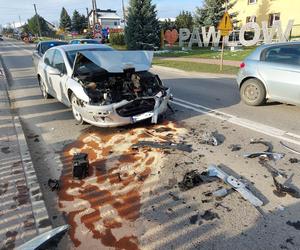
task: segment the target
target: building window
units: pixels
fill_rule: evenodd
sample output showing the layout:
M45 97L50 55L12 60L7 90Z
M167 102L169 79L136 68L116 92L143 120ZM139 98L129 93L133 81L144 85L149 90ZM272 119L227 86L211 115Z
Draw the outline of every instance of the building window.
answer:
M269 27L272 27L275 21L279 21L280 19L280 13L272 13L274 14L269 14Z
M248 4L256 4L257 2L257 0L248 0Z
M256 16L250 16L246 17L246 23L251 22L256 22Z

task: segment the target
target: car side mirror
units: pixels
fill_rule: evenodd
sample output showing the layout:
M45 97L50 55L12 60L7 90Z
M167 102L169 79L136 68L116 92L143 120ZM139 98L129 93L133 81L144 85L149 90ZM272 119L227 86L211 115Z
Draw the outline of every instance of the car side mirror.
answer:
M54 68L49 68L48 72L50 76L51 75L61 75L61 73L58 69Z

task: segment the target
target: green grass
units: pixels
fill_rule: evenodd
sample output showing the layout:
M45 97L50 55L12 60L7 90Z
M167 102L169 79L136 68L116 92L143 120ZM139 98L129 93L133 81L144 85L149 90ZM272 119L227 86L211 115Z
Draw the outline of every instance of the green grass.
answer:
M174 68L187 71L198 72L214 73L219 74L237 74L237 73L239 69L238 67L224 65L223 67L223 71L220 71L220 67L219 65L200 63L195 63L176 61L166 60L162 60L155 58L153 61L153 65L163 66L168 67Z
M183 51L178 48L179 49L175 48L171 51L166 53L157 54L154 56L159 57L180 57L195 58L216 59L220 59L221 53L222 52L217 51L213 51L207 48L196 48L190 51ZM235 51L225 50L224 53L224 60L228 60L241 61L251 53L255 48L256 47L246 47L239 51Z

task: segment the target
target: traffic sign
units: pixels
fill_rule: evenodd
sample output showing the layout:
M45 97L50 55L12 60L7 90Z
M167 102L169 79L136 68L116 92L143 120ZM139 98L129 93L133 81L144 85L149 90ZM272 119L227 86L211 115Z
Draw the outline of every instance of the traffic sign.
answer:
M230 34L229 33L233 30L233 24L229 14L227 13L229 12L225 12L218 26L218 30L220 31L222 36L226 36Z
M100 32L101 32L102 28L101 24L100 23L96 23L94 26L94 31L95 33Z

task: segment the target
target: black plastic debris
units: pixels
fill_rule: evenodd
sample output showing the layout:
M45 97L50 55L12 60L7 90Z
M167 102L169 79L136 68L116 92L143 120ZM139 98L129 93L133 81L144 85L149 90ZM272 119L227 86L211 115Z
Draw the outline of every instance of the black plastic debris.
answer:
M141 141L136 144L132 145L132 148L149 147L163 149L173 149L182 151L191 153L193 151L192 146L192 145L185 144L183 143L165 142L161 142L145 141Z
M77 153L79 154L74 154L73 159L73 178L77 178L81 180L82 179L86 178L88 175L89 165L88 158L88 154L84 153Z
M48 186L51 190L52 192L56 190L58 191L60 188L60 184L58 180L53 179L49 179L48 182Z
M268 162L266 159L260 159L259 162L259 164L267 169L270 174L274 177L280 176L285 178L289 177L283 172L278 170L270 164Z
M240 151L242 149L241 145L237 144L233 144L231 145L227 148L231 149L232 152Z
M297 230L300 230L300 221L294 222L288 221L286 224L293 227Z
M288 194L293 197L296 198L300 198L300 194L296 189L289 187L285 186L285 185L278 182L274 176L273 175L273 180L276 188L277 189L273 191L274 194L279 197L285 197L287 193Z
M190 222L190 224L196 224L198 220L198 214L194 215L189 218Z
M183 181L178 183L179 189L182 191L186 191L200 185L203 181L200 174L197 170L193 170L189 172L187 172L184 176Z
M202 216L201 214L201 218L207 221L210 221L216 219L220 219L219 215L216 213L209 211L211 210L206 210Z
M299 163L300 161L300 160L299 160L296 158L290 158L289 161L291 164Z

